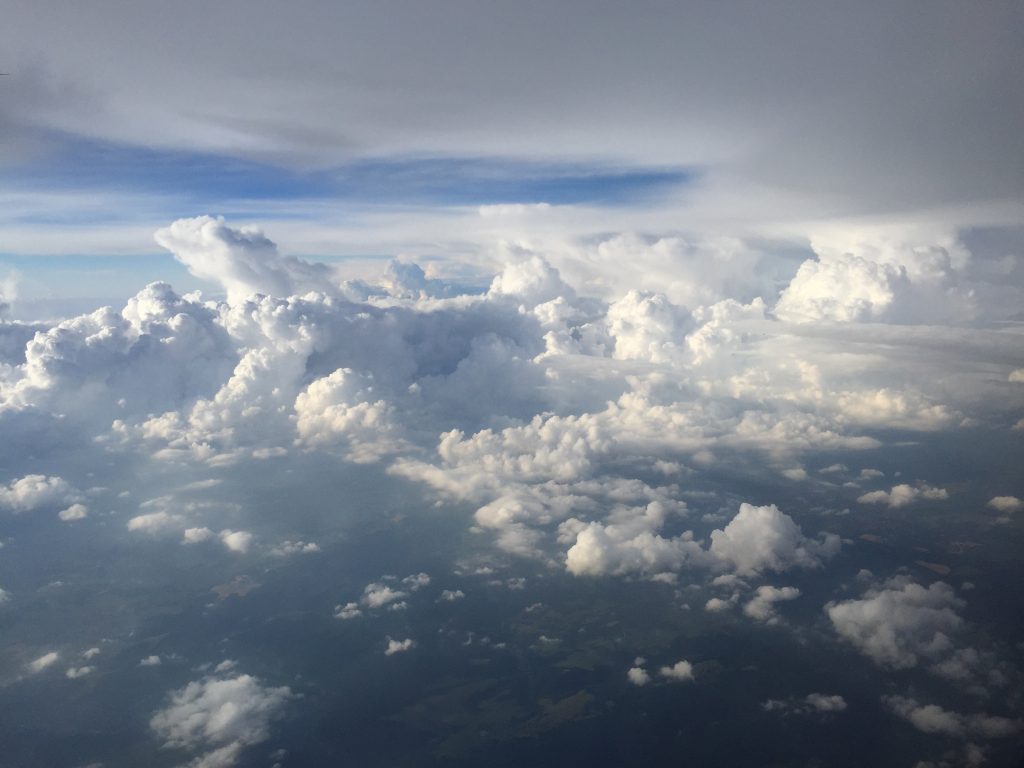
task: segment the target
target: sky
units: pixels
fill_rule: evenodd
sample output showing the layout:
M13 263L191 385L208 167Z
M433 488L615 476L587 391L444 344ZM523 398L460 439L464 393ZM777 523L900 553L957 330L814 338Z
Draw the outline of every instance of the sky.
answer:
M1023 608L1024 474L1024 10L1019 3L560 3L378 2L58 3L4 0L0 11L0 493L0 766L566 765L1018 766L1024 745Z

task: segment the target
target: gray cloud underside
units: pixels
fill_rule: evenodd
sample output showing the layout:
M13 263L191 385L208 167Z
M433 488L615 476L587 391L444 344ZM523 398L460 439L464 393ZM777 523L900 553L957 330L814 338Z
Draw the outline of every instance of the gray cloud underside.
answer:
M12 156L44 151L49 130L146 146L176 147L322 166L361 156L417 153L602 158L613 161L709 166L715 177L782 192L834 213L875 212L1021 199L1024 188L1024 97L1017 81L1024 68L1024 22L1019 4L1010 2L846 5L741 3L728 5L640 3L629 6L521 3L343 4L309 1L286 7L265 3L177 4L173 10L106 2L84 5L8 2L0 38L6 72L0 117Z

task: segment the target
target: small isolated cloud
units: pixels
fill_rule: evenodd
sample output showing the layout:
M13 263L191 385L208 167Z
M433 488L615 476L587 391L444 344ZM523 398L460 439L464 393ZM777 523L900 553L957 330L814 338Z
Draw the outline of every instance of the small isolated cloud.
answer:
M191 683L171 694L168 706L154 714L150 721L150 727L163 742L165 747L206 752L190 764L200 768L223 768L237 763L244 748L264 741L270 736L270 723L279 715L292 695L289 687L266 687L255 677L245 674L227 678L209 677Z
M226 548L231 551L242 554L247 553L254 538L252 533L245 531L236 531L225 529L220 532L219 537Z
M840 538L833 534L823 534L816 540L805 537L797 524L774 505L758 506L742 503L738 513L724 529L712 531L710 550L720 561L730 566L740 575L751 575L766 571L782 572L794 567L809 568L821 567L822 561L837 553L841 546Z
M387 657L399 653L406 652L415 647L416 643L413 639L409 638L401 640L397 640L387 637L386 642L386 647L384 652Z
M779 588L765 585L758 588L753 598L744 605L743 610L744 614L759 621L772 622L777 620L775 609L776 603L793 600L801 596L800 590L794 587L785 587Z
M805 700L808 705L816 711L823 712L834 712L843 711L847 708L847 704L844 698L839 695L826 695L818 693L812 693L807 696Z
M928 500L948 500L948 492L942 488L938 488L923 484L916 487L908 484L900 484L892 487L888 492L882 490L870 492L859 496L857 501L863 504L886 504L891 508L901 508L909 505L921 499Z
M150 533L156 533L180 526L182 520L180 516L162 510L157 512L147 513L133 517L127 523L128 530L133 532Z
M364 589L364 593L360 601L369 608L380 608L407 596L407 592L396 590L385 584L378 582L368 584Z
M183 533L182 544L197 544L209 540L215 536L214 532L210 529L206 527L193 527L185 529Z
M987 506L1000 512L1007 513L1011 513L1019 511L1024 507L1024 501L1014 496L997 496L990 499Z
M161 657L158 655L151 655L142 659L141 659L138 666L145 667L160 666L162 663Z
M1010 372L1008 376L1008 381L1015 383L1024 383L1024 368L1019 368L1021 369L1016 369Z
M4 604L10 600L10 593L2 588L0 588L0 605Z
M671 666L664 666L659 669L659 675L667 679L672 682L686 682L694 679L693 670L692 666L688 661L682 660Z
M896 577L880 587L869 588L860 599L828 603L824 608L838 634L880 665L895 668L915 667L921 656L932 657L951 651L952 642L949 636L962 628L963 620L957 612L965 603L955 596L952 587L942 582L935 582L926 588L904 577Z
M10 482L7 486L0 485L0 510L4 510L17 514L33 511L38 508L74 501L78 494L66 481L59 477L36 474L31 474Z
M922 732L933 734L939 734L956 738L980 738L987 739L1007 737L1018 734L1022 728L1022 722L1004 717L984 714L963 714L953 711L946 710L934 704L923 704L912 698L897 696L884 697L883 701L890 710Z
M87 660L91 659L100 654L100 648L96 647L92 647L83 652L81 656Z
M818 693L812 693L802 698L772 699L763 702L761 706L765 711L786 714L836 713L847 710L847 703L843 696L834 694L830 695Z
M705 605L705 611L713 613L717 613L726 611L732 608L736 602L736 598L724 599L715 597L708 600Z
M411 591L415 591L430 584L431 580L429 575L421 572L421 573L411 575L402 579L402 583L406 585Z
M320 546L314 542L296 541L287 540L269 550L271 555L277 557L284 557L297 554L310 554L320 552Z
M67 669L65 674L68 679L77 679L88 675L95 671L95 666L83 666L78 668L73 667Z
M32 675L43 671L58 662L60 657L58 652L52 651L39 657L31 662L27 665L28 670Z
M339 619L346 620L357 618L363 614L357 603L353 602L350 602L343 605L336 606L334 616Z
M79 503L75 503L58 513L60 520L67 522L83 519L87 517L89 510L86 505Z
M627 678L630 683L636 686L645 686L650 682L651 678L649 673L640 666L634 666L627 671Z
M466 594L461 590L446 590L448 589L442 591L440 598L441 601L453 602L464 598Z

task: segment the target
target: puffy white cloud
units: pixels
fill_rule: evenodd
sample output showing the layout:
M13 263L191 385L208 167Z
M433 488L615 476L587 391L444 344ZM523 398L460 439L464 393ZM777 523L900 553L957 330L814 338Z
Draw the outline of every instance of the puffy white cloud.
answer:
M672 304L665 295L644 293L633 290L628 292L623 298L609 306L606 318L610 334L614 340L614 357L625 360L634 359L660 363L679 358L686 351L685 338L687 331L694 325L688 311Z
M398 600L407 596L407 592L396 590L385 584L377 582L366 585L361 601L366 606L372 608L379 608Z
M934 242L924 242L916 233L876 230L872 232L845 232L838 230L817 233L811 242L818 258L805 261L780 296L775 308L777 317L792 322L863 322L884 320L891 322L937 322L974 319L985 308L978 305L976 293L965 283L972 254L953 238L940 236Z
M268 738L272 720L280 715L286 703L292 696L289 687L267 687L252 675L242 675L220 678L213 676L192 682L170 694L168 706L152 715L150 727L167 747L207 751L193 764L208 766L234 766L245 747L262 742Z
M766 571L782 572L794 567L819 568L824 560L838 552L841 546L840 538L833 534L824 534L816 540L805 537L797 524L774 505L758 506L743 503L734 519L723 529L711 532L710 552L725 564L741 575L751 575Z
M775 607L776 603L793 600L801 596L800 590L794 587L784 587L780 588L766 585L757 588L753 598L743 605L743 614L760 621L770 622L777 619Z
M413 639L409 638L398 640L388 637L386 640L386 645L384 655L389 656L399 653L406 652L415 647L416 643Z
M243 554L248 552L254 538L252 533L245 531L237 531L226 529L220 532L219 537L221 541L228 550L238 553Z
M448 589L442 591L439 601L453 602L465 598L465 593L462 589L452 590L446 590Z
M964 604L949 585L942 582L934 582L926 588L904 577L895 577L879 587L870 587L861 598L826 604L825 610L838 634L880 665L896 668L914 667L921 657L935 657L952 651L951 636L961 629L964 623L958 611Z
M182 516L162 510L154 512L141 514L130 518L127 524L128 531L147 533L156 533L166 530L179 527L183 521Z
M60 654L55 651L51 651L30 662L27 666L28 671L33 674L41 672L57 663L60 658Z
M640 666L634 666L627 671L627 678L630 683L639 687L647 685L650 681L650 674Z
M869 492L858 497L857 501L866 504L886 504L892 508L901 508L909 505L920 499L929 500L948 500L948 493L945 489L933 487L926 484L922 484L918 486L912 486L908 484L899 484L894 486L887 492L883 490Z
M416 591L430 584L431 582L431 577L425 573L421 572L419 573L410 575L402 579L402 583L406 585L412 591Z
M358 603L354 602L349 602L343 605L336 606L334 617L340 619L347 620L356 618L363 615Z
M1019 511L1024 508L1024 501L1014 496L996 496L989 500L987 506L1000 512L1010 513Z
M393 406L382 400L373 398L372 376L367 376L365 382L360 382L355 372L348 368L338 370L313 382L296 397L294 405L297 432L304 444L312 446L326 445L338 439L344 439L348 445L348 458L353 461L364 463L378 460L384 454L397 452L408 445L401 436Z
M688 661L681 660L670 666L662 666L659 670L659 675L667 679L671 682L684 682L694 680L693 667Z
M493 297L510 297L529 307L535 306L562 297L573 297L574 293L572 288L562 281L558 270L551 266L544 258L534 254L517 262L509 263L502 272L495 277L490 286L489 295Z
M68 679L78 679L92 674L95 670L95 666L83 666L79 667L71 667L67 669L65 674Z
M206 527L192 527L185 529L183 533L182 544L195 544L210 540L215 536L214 532L210 529Z
M59 518L63 521L72 521L84 519L88 516L89 509L86 505L79 503L75 503L58 513Z
M655 573L678 569L689 560L700 561L705 553L689 531L674 538L665 538L656 533L663 525L669 513L667 505L653 500L644 508L634 511L624 508L610 518L611 522L606 525L594 522L585 524L572 517L559 528L568 539L575 532L575 541L566 554L566 569L575 575L600 575L608 573L629 573L634 572Z
M231 303L239 302L256 293L284 296L330 287L330 273L325 266L278 255L277 246L256 228L232 228L221 218L203 217L181 219L155 233L154 237L157 243L168 250L196 276L223 286Z
M704 609L710 613L721 613L731 609L736 604L736 599L728 599L728 600L716 597L712 597L706 602ZM738 596L735 596L738 600Z
M74 500L78 494L66 481L59 477L36 474L30 474L9 483L5 486L0 485L0 509L17 514L32 511L40 507L51 506Z
M807 696L805 700L812 709L822 712L834 712L843 711L847 708L847 704L844 698L839 695L828 695L817 693L812 693Z
M143 667L147 667L160 666L162 663L161 657L158 655L150 655L141 659L138 666Z
M890 696L883 699L884 703L896 714L909 722L920 731L932 734L939 734L956 738L980 738L987 739L1013 736L1019 733L1024 725L1021 721L999 716L983 714L971 714L967 715L944 709L936 704L922 704L912 698L900 696Z
M841 322L878 320L883 317L900 294L908 290L909 282L905 268L896 265L882 264L851 254L831 258L807 261L802 264L789 286L783 291L774 309L776 315L782 319L793 322L809 322L825 320Z
M0 588L0 605L10 601L10 593L4 589Z

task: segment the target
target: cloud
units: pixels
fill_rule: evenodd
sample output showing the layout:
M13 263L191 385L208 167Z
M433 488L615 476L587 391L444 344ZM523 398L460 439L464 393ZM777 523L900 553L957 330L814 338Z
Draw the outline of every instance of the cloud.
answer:
M720 613L729 610L734 606L736 601L733 599L727 600L715 597L709 599L705 604L705 611L712 613Z
M237 531L226 529L220 532L219 537L221 541L227 549L233 552L244 554L248 552L254 538L252 533L245 531Z
M362 615L362 612L356 602L350 602L343 605L335 606L335 618L343 619L344 620L353 619Z
M407 592L396 590L385 584L378 582L368 584L364 589L364 593L361 599L362 604L370 608L380 608L407 596Z
M183 532L182 544L195 544L210 540L215 536L214 532L210 529L206 527L193 527L186 528Z
M153 715L149 728L169 747L193 751L207 750L195 764L207 766L230 766L236 764L244 747L263 742L270 736L270 723L281 715L285 705L292 696L289 687L268 687L253 676L244 674L231 677L208 677L192 682L170 694L168 705Z
M269 552L272 556L281 557L290 556L296 554L313 554L321 551L319 546L316 542L293 541L287 540L270 549Z
M650 682L651 678L649 673L639 666L634 666L627 671L627 678L630 683L636 686L641 687L646 685Z
M390 656L399 653L407 652L416 646L416 642L412 639L408 638L401 640L397 640L387 637L386 647L384 652L386 656Z
M181 219L155 233L154 238L159 245L168 250L196 276L220 285L226 292L230 303L239 303L254 294L287 296L312 290L331 288L329 271L325 266L279 256L275 244L256 228L233 229L221 218L204 216L191 219Z
M9 483L5 486L0 485L0 509L16 514L30 512L45 506L51 506L74 500L78 493L61 477L36 474L30 474Z
M60 657L59 653L55 651L51 651L34 660L27 665L28 671L32 674L38 673L50 667L59 661Z
M670 666L664 666L659 669L659 675L671 682L686 682L694 679L693 669L691 664L687 661L681 660Z
M858 497L857 501L866 504L886 504L892 508L901 508L909 505L920 499L931 500L946 500L949 496L945 489L932 487L926 484L915 487L907 484L900 484L892 487L889 492L880 490L867 493Z
M431 582L431 577L425 573L421 572L419 573L410 575L402 579L402 583L406 585L411 591L416 591L430 584Z
M95 666L82 666L80 667L71 667L67 669L65 674L68 679L78 679L92 674L95 670Z
M138 666L145 667L160 666L162 663L161 657L157 655L150 655L140 660Z
M936 581L926 588L905 577L896 577L877 587L871 587L858 599L827 603L825 610L836 632L879 665L898 669L916 666L921 657L936 657L952 650L951 636L960 631L964 623L958 612L964 605L948 584Z
M61 511L57 514L61 520L66 522L84 519L88 516L89 508L85 505L80 503L76 503Z
M1014 496L996 496L989 500L987 506L1000 512L1010 513L1019 511L1024 508L1024 501Z
M711 532L710 552L739 575L752 575L766 571L783 572L792 568L819 568L824 560L836 554L842 546L837 535L823 534L816 540L804 537L798 525L774 505L758 506L743 503L734 519L723 529Z
M163 509L155 512L138 515L129 519L127 527L130 532L155 533L178 527L182 524L183 518L179 515L167 512Z
M606 525L594 522L585 524L572 517L559 528L567 539L575 533L575 542L566 553L566 569L576 576L634 572L655 573L677 569L690 559L699 559L703 554L700 544L693 540L692 533L685 533L670 539L657 534L669 513L669 507L656 501L636 513L620 515L618 520Z
M782 700L772 699L763 702L761 706L766 711L787 714L828 714L841 712L846 710L848 705L843 696L836 694L811 693L802 698L791 698Z
M777 620L775 604L779 602L794 600L801 595L800 590L794 587L786 587L778 588L766 585L758 587L753 598L743 606L744 614L759 621L772 622Z
M967 715L947 710L933 704L922 704L912 698L897 696L888 696L882 700L893 712L910 723L920 731L932 734L939 734L956 738L978 738L989 739L1013 736L1020 732L1024 723L1004 717L981 714L973 714Z
M448 589L442 591L439 601L453 602L465 598L465 593L461 590L446 590Z

